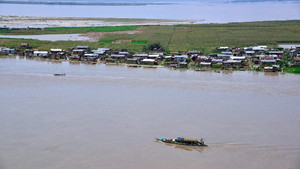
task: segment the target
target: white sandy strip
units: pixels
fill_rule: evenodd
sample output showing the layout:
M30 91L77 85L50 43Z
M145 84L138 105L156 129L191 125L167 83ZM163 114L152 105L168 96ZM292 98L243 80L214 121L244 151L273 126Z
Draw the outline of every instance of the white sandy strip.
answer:
M137 25L166 25L187 24L191 24L197 22L197 23L200 21L188 20L174 20L152 19L122 19L114 18L110 19L104 18L82 18L60 17L43 17L21 16L8 16L0 15L0 27L5 27L3 26L12 27L76 27L99 26L114 26Z

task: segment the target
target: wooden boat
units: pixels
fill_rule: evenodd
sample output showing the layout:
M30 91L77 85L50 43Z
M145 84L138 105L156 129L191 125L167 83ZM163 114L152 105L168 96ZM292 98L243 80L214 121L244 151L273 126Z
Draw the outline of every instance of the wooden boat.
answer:
M195 71L207 71L204 69L195 69Z
M54 76L65 76L65 73L61 73L59 74L54 74Z
M142 66L139 65L127 65L127 67L138 68Z
M203 142L205 141L201 138L200 140L195 139L191 139L180 137L178 137L173 139L163 138L156 138L156 140L161 142L173 144L185 145L190 146L208 146Z

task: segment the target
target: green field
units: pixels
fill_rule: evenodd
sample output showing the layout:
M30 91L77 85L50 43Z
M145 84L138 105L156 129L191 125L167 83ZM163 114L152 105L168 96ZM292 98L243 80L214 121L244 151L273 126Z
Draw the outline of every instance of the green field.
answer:
M142 41L134 40L130 42L132 43L130 44L147 44L149 42L147 41Z
M295 66L291 66L291 67L284 68L284 72L289 73L291 73L300 74L300 67Z
M296 20L292 21L273 21L240 23L218 24L209 24L165 26L126 26L116 27L62 28L48 28L44 30L21 30L13 31L4 34L38 34L61 33L82 33L100 31L111 32L125 30L139 30L141 33L129 34L128 33L120 34L107 33L97 42L83 42L61 41L55 42L30 40L4 39L0 39L0 46L12 47L19 46L21 42L27 42L32 46L40 49L59 48L67 49L79 45L87 45L93 48L102 47L116 49L125 48L134 51L141 51L145 45L158 42L168 51L177 51L200 50L206 54L208 54L215 51L216 47L223 46L235 46L242 47L252 45L263 45L274 46L274 47L280 43L296 43L300 42L300 20ZM122 43L105 43L108 42L112 42L114 41L122 41Z
M99 42L106 43L107 44L112 43L112 40L99 40Z

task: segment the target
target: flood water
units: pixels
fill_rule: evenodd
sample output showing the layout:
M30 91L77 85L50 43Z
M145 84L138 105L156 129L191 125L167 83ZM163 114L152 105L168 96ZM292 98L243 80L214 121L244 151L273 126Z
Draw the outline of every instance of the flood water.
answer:
M135 18L158 19L172 19L193 20L200 21L198 23L216 23L239 22L257 21L276 20L287 20L300 19L300 0L283 0L285 1L271 0L243 1L239 0L191 0L189 1L175 0L153 1L156 2L167 2L160 5L156 3L152 4L153 0L136 1L138 0L119 0L117 1L105 1L113 3L110 5L45 5L23 4L5 4L4 0L0 5L0 15L34 16L44 16L67 17L89 17L112 18ZM129 3L129 5L119 5L119 2ZM103 0L95 0L95 2L103 2ZM138 3L142 3L146 2L146 6ZM56 2L60 0L52 0Z
M245 72L231 72L224 73L171 70L166 68L151 69L147 68L128 68L124 66L110 66L102 64L92 65L63 62L53 62L13 58L0 58L0 118L0 169L7 169L67 169L96 169L100 168L113 169L168 168L172 169L191 168L221 169L225 168L238 169L268 168L279 169L285 168L296 169L300 167L300 137L299 133L300 125L299 101L300 97L300 76L292 74ZM154 138L159 137L168 137L172 138L179 136L194 138L204 138L209 146L202 148L168 145L156 142ZM53 76L54 73L66 73L66 76Z
M34 39L50 41L86 41L90 40L90 38L82 36L79 35L81 34L48 34L46 35L0 35L0 38L19 38L30 39Z

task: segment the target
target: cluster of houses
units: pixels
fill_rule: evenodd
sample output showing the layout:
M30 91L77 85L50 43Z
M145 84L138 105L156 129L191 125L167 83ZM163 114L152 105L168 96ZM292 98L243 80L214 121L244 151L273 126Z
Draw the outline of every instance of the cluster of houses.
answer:
M106 63L124 63L133 64L156 65L162 65L175 68L187 68L192 65L196 68L211 68L241 69L246 67L258 70L264 69L264 71L275 71L280 70L279 63L287 53L293 61L293 63L300 63L300 45L285 45L284 47L280 47L275 50L268 49L267 46L256 46L240 48L234 47L218 47L218 52L208 55L203 55L201 51L175 52L165 53L161 52L145 53L137 53L131 52L125 49L118 50L114 50L107 48L100 48L93 50L86 46L78 46L75 48L70 48L69 50L55 49L50 49L50 51L41 51L33 49L29 49L29 45L26 43L22 43L18 49L0 48L0 54L15 54L24 55L28 57L38 57L52 59L59 59L83 61L95 63L99 61L103 61Z

